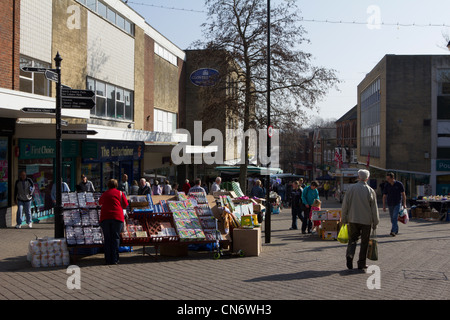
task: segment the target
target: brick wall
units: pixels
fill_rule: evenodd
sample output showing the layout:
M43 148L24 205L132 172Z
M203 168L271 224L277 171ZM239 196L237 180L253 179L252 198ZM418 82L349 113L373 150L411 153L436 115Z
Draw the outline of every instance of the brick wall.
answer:
M2 0L0 3L0 30L1 34L0 41L0 87L9 89L18 90L19 86L20 46L20 0Z

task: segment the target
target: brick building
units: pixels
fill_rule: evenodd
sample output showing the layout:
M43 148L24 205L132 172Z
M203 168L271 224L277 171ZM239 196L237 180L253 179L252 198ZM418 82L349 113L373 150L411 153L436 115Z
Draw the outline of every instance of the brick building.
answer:
M97 190L103 191L109 178L119 179L124 172L128 175L130 181L139 179L145 171L154 171L174 179L176 173L175 166L171 165L170 156L173 146L187 137L172 132L179 127L180 113L184 110L185 92L185 53L146 22L144 18L122 1L110 0L3 0L0 4L0 27L2 34L0 41L0 118L2 125L0 131L0 226L15 225L15 209L12 192L12 188L20 170L25 170L37 185L36 206L41 209L47 208L48 189L53 181L55 150L55 124L54 113L26 113L21 110L26 107L55 109L56 86L41 73L23 72L20 67L55 68L54 58L58 51L62 58L61 71L62 83L74 89L88 89L95 92L96 106L90 110L62 109L62 117L66 125L63 129L72 130L96 130L97 135L63 135L63 178L73 191L79 181L80 173L84 173L92 180Z

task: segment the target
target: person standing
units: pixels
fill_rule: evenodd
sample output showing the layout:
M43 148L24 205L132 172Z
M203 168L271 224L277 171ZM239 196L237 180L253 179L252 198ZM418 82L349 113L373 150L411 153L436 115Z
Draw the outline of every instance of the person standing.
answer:
M182 190L186 195L188 194L191 187L191 186L188 179L186 179L184 184L182 188Z
M323 186L324 194L326 200L328 200L328 195L330 188L330 183L327 181L326 181Z
M165 184L163 188L163 194L166 195L170 195L172 190L172 187L169 181L170 180L165 180Z
M54 207L56 204L56 183L53 183L51 191L51 197L53 205ZM66 193L70 192L70 188L69 188L68 184L61 179L61 192L66 192Z
M147 184L147 182L145 178L141 178L139 184L138 195L144 195L151 194L151 189Z
M133 195L138 195L139 187L138 183L135 179L134 181L133 179L132 184L130 188L130 194Z
M123 191L127 197L129 194L129 189L128 178L127 174L124 173L122 176L122 180L119 183L118 189L121 191Z
M81 177L82 181L77 185L77 192L91 192L91 193L95 192L95 189L92 183L86 176L87 175L82 174Z
M400 181L396 181L394 173L388 172L386 178L386 182L383 189L383 211L386 212L386 202L388 207L390 215L392 225L390 235L392 236L396 236L399 230L398 225L398 217L401 205L403 204L403 207L406 208L406 197L405 190L403 185Z
M221 177L216 177L215 181L212 185L211 187L210 194L213 195L215 191L216 192L220 191Z
M311 233L312 225L310 218L311 208L315 200L319 200L319 193L317 189L319 185L317 181L312 181L310 185L303 189L302 196L302 202L304 206L303 208L302 223L302 234L305 234L306 232Z
M204 188L202 187L201 186L201 181L200 179L196 179L195 181L195 185L190 188L188 192L188 194L195 192L203 192L205 195L206 197L206 192Z
M250 193L250 197L252 198L254 197L261 198L265 198L265 192L263 188L262 189L262 184L260 180L259 179L255 181L255 184L252 189Z
M162 190L160 184L159 186L159 181L155 179L154 183L152 187L152 194L155 195L160 195L162 194Z
M120 234L123 228L124 222L124 214L123 209L127 209L128 203L125 193L117 189L119 183L114 179L110 179L107 184L108 190L102 194L99 200L99 205L101 205L100 217L99 221L104 235L104 242L105 260L106 264L117 264L119 261Z
M21 228L22 222L22 214L25 214L26 222L29 228L32 228L31 206L31 202L33 197L34 189L34 184L30 177L28 178L25 171L21 171L19 175L19 179L16 181L14 191L14 203L18 206L16 218L16 224L15 228L17 229Z
M297 218L299 218L301 222L302 220L303 222L302 215L302 194L303 190L300 186L299 182L298 181L294 181L292 185L292 189L290 197L291 201L291 207L292 221L290 230L296 230L298 229L297 224Z
M349 240L346 253L346 261L348 270L353 268L353 260L355 253L358 239L361 238L361 243L358 262L357 260L358 269L363 270L367 268L366 261L368 246L370 237L371 229L375 230L379 222L379 216L377 202L376 192L366 183L371 173L367 170L359 170L358 175L359 181L349 187L345 194L342 205L342 216L341 218L342 224L348 224Z

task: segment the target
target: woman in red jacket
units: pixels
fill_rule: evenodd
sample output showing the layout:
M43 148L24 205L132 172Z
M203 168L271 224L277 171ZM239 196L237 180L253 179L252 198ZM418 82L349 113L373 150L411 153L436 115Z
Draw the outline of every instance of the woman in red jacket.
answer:
M99 204L101 205L100 222L104 237L104 247L106 264L117 264L119 257L120 235L123 228L124 220L124 216L123 209L127 208L128 202L125 194L117 189L119 183L114 179L108 180L108 190L102 194L99 200Z

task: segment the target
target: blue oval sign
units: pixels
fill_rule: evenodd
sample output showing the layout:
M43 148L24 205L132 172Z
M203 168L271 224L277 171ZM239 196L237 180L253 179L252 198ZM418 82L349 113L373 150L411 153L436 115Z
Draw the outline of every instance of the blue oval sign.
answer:
M190 78L191 82L195 85L204 87L213 86L218 82L219 77L219 73L217 70L209 68L204 68L196 70L195 71L191 73Z

